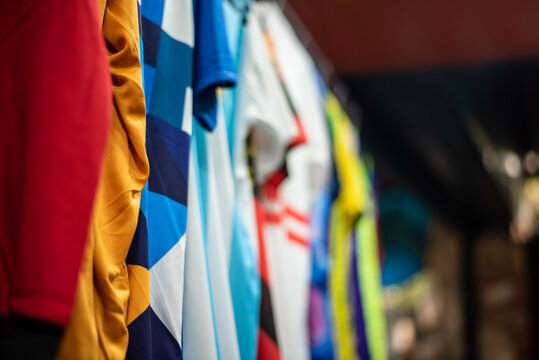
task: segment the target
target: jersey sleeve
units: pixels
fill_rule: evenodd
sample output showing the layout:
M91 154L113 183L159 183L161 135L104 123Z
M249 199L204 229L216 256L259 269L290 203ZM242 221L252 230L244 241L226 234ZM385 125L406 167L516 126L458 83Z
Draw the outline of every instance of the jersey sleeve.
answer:
M235 125L238 130L236 141L244 144L247 137L251 134L257 147L257 152L255 157L257 182L263 183L266 178L281 167L284 163L287 148L292 139L299 133L291 110L288 105L275 70L271 61L257 13L253 11L250 15L245 29L239 71Z
M194 0L195 32L194 69L193 89L194 97L194 114L196 118L206 129L211 130L215 129L217 118L217 101L216 88L235 86L236 80L234 62L228 45L222 0Z
M306 141L300 145L309 149L300 164L305 172L309 177L309 183L306 187L310 189L312 195L316 194L328 180L330 169L330 147L323 105L319 92L319 87L316 76L316 67L312 59L277 3L270 2L266 4L266 26L274 41L276 57L281 66L282 76L286 87L297 112L298 118L305 132Z
M333 152L336 171L341 190L337 200L347 219L349 225L355 223L364 209L367 201L366 194L362 185L362 180L357 179L360 172L360 165L358 153L358 148L355 137L355 129L338 102L337 98L331 93L327 99L326 104L329 126L333 135Z

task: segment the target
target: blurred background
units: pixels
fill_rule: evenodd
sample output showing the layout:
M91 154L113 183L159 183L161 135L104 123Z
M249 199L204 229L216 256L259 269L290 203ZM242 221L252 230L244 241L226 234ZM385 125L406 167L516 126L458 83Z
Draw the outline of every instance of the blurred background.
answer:
M537 310L539 207L539 2L532 0L457 0L451 1L425 0L290 0L283 5L324 75L361 130L362 151L372 158L377 173L385 303L391 359L537 359L539 355L537 347L538 314Z

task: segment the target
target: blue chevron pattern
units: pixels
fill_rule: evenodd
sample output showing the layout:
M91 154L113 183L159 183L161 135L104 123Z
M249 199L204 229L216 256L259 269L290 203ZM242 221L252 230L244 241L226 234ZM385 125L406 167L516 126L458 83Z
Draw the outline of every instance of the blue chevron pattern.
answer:
M139 266L149 271L148 293L150 305L128 325L130 338L127 359L177 359L182 357L182 312L186 222L187 218L187 186L193 102L192 90L194 46L193 0L142 0L140 4L140 21L143 55L144 84L147 112L146 135L146 147L150 164L150 177L142 195L140 216L137 229L127 261L128 266Z

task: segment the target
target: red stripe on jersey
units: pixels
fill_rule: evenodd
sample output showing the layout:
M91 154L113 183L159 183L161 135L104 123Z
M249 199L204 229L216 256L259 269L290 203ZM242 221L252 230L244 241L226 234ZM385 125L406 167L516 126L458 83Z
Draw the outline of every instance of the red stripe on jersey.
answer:
M279 200L279 187L282 182L287 178L288 174L286 167L287 166L283 166L273 173L266 181L263 185L262 188L263 197L272 200Z
M263 331L259 330L258 354L257 359L260 360L280 360L281 356L278 348L276 343Z
M308 224L309 222L309 217L295 210L290 207L286 207L285 212L288 215L301 222Z
M307 247L309 246L308 241L308 240L294 233L289 231L288 233L287 231L287 236L290 241L302 246Z
M299 117L297 114L294 114L294 120L298 130L298 134L291 140L288 146L290 148L292 148L301 144L303 144L307 142L307 136L303 126Z
M266 211L264 215L264 220L265 218L266 223L275 224L279 224L282 222L283 218L283 213L281 212L276 212L274 213Z

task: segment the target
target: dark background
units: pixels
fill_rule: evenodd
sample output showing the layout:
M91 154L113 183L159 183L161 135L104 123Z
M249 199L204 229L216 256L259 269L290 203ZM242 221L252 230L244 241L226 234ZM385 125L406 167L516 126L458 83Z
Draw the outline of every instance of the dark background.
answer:
M480 129L495 149L513 152L522 158L530 150L539 151L539 2L532 0L456 0L452 1L426 0L291 0L286 2L291 19L330 85L338 84L334 88L360 129L362 150L372 155L375 161L378 184L382 192L397 187L403 187L418 195L435 214L454 227L462 234L462 299L465 323L463 337L466 358L477 358L478 337L477 332L478 303L477 282L474 271L477 258L476 242L481 235L490 232L503 233L509 241L509 226L516 204L511 194L511 181L486 170L483 161L483 149L472 129ZM534 259L538 258L537 241L522 246L528 258L529 328L530 341L533 346L537 332L537 266Z

